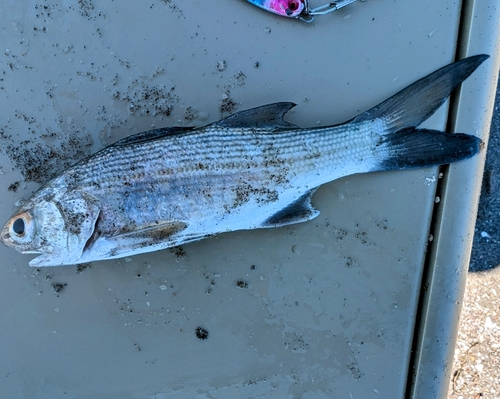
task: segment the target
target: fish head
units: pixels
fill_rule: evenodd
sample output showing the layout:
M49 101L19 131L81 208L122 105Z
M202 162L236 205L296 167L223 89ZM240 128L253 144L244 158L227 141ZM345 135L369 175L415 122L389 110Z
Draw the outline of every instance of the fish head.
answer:
M76 191L60 196L50 194L45 195L38 193L10 218L1 231L0 238L4 244L24 254L41 254L36 258L30 261L30 266L36 267L65 265L78 263L85 249L85 245L93 235L100 210L96 199L88 194L80 191Z
M272 12L283 16L290 17L297 17L304 11L305 7L305 0L271 0L269 6Z

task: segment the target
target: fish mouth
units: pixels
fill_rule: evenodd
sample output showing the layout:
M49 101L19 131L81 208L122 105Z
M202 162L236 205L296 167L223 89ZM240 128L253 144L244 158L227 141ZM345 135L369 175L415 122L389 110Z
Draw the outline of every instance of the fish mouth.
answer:
M9 223L7 223L2 229L0 233L0 238L1 240L4 244L5 245L9 247L13 247L14 242L11 237L9 231Z
M58 266L58 264L53 264L55 263L53 258L51 258L46 255L43 254L33 259L28 263L30 267L43 267L54 266Z
M75 265L79 263L77 262L68 261L68 258L64 256L44 253L41 253L42 254L34 258L28 263L30 267L55 267L62 266ZM81 263L83 262L78 262Z
M12 248L18 251L19 253L24 254L39 254L43 253L41 251L37 251L35 250L22 248L22 246L12 238L9 232L9 227L7 224L2 230L0 234L0 238L4 245L8 247Z

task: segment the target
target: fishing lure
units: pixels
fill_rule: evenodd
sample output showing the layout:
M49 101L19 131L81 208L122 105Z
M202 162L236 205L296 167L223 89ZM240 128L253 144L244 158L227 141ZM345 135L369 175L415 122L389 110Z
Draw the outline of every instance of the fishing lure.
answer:
M315 8L310 8L307 0L246 0L254 5L278 15L290 18L295 18L308 23L313 21L316 15L324 15L337 10L352 3L357 0L344 0L334 1Z

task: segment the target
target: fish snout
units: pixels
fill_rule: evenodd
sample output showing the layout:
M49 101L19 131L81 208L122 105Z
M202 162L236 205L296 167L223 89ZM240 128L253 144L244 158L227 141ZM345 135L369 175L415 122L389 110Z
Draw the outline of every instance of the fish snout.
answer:
M0 233L0 238L3 243L7 246L11 246L12 244L12 240L10 236L9 229L9 221L2 229Z

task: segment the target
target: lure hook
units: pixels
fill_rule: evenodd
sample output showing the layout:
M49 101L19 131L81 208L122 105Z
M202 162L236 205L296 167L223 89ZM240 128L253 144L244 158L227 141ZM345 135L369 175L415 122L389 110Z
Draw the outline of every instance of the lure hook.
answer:
M297 18L304 22L309 23L313 21L316 15L324 15L337 10L352 3L357 0L345 0L333 1L318 7L311 9L308 4L308 0L305 0L305 7L303 11Z

